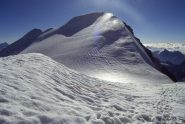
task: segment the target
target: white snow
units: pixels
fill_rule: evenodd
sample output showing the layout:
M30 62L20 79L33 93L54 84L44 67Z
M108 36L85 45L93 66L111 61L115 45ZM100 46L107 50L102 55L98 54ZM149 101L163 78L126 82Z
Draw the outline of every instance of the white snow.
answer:
M91 15L85 15L81 17L78 17L73 20L66 26L65 31L67 30L68 34L67 36L61 33L63 28L53 29L40 36L38 41L33 44L27 48L20 53L41 53L48 56L72 69L73 69L87 75L101 79L112 81L123 82L137 82L138 79L143 79L142 83L143 82L154 82L156 81L162 83L169 82L170 80L166 75L162 74L150 66L154 64L132 34L130 32L122 21L110 13L105 13L100 16L91 24L85 27L83 23L87 23L91 20L87 20L93 16ZM80 30L74 34L73 33L73 28L70 28L72 24L76 28L75 30L79 28ZM72 35L69 35L71 31Z
M89 77L72 70L48 57L41 54L32 53L30 54L24 54L10 57L0 58L0 123L3 124L110 124L143 123L149 124L152 123L178 123L180 124L185 123L185 84L181 83L173 83L169 82L163 83L158 82L157 78L151 79L155 82L142 82L142 79L128 83L109 82ZM160 80L163 82L168 81L162 78Z

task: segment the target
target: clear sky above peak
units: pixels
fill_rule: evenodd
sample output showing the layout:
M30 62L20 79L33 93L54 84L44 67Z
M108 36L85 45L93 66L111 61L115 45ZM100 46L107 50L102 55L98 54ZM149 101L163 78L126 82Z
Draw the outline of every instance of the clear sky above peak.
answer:
M142 42L185 42L185 0L0 0L0 42L8 42L10 43L15 41L19 38L23 36L25 33L34 28L46 29L52 27L57 27L61 26L68 21L72 17L88 13L97 12L111 12L124 21L133 28L136 36L141 39Z

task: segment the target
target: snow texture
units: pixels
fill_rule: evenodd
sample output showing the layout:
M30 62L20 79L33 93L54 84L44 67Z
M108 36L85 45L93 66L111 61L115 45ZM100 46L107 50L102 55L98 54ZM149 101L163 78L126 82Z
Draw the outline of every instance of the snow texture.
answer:
M122 83L105 81L89 77L78 72L74 71L44 55L36 53L29 54L25 54L0 58L0 123L3 124L116 124L139 123L143 123L150 124L154 123L158 124L171 123L171 124L176 123L181 124L185 123L185 84L181 83L173 83L169 82L163 83L156 83L159 81L149 82L142 82L142 79L137 81L137 83L131 82L130 83L124 82ZM160 81L166 81L163 77Z
M123 22L112 14L110 13L93 13L73 18L67 23L63 26L57 29L50 29L45 32L39 36L35 42L25 49L20 53L41 53L48 56L70 68L80 72L87 75L101 79L112 81L121 82L137 82L138 79L143 80L143 82L154 82L154 81L162 83L169 82L170 80L166 75L162 74L158 71L152 67L153 63L143 48L136 40L132 31L129 30L128 26Z

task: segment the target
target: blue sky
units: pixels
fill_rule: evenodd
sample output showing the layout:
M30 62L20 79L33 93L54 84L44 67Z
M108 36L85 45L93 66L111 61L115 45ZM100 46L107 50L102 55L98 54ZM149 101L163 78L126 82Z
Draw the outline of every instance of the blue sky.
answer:
M83 14L100 11L111 12L131 26L134 30L136 36L141 39L142 42L185 42L185 0L0 0L0 42L8 42L10 43L16 40L25 34L25 33L34 28L46 29L52 27L56 27L61 26L65 23L72 17Z

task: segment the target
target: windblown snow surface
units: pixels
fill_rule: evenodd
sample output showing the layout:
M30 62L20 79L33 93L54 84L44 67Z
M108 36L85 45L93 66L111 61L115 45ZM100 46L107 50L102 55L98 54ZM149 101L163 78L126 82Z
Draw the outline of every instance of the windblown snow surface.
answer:
M83 15L72 19L67 23L63 26L57 29L51 29L45 32L38 37L37 40L23 51L20 53L41 53L48 56L70 68L80 72L89 76L111 81L128 82L137 82L138 79L149 82L155 82L153 81L164 83L171 80L165 75L161 73L152 67L153 63L152 61L143 48L138 42L135 37L131 29L129 30L125 23L110 13L93 13L91 14Z
M172 82L161 83L157 81L152 83L142 81L138 79L137 83L127 82L110 82L92 78L78 72L74 71L44 55L36 53L32 53L28 54L25 54L0 58L0 124L115 124L138 123L158 123L156 124L175 123L181 124L185 123L185 84L181 83L170 83Z

